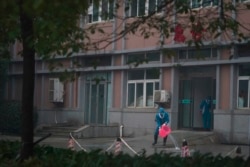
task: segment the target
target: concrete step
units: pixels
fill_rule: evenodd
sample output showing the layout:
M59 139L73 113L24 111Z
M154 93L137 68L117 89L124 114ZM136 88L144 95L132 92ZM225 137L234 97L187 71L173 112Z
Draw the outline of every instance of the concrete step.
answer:
M50 133L55 137L63 137L68 138L70 134L71 133L76 139L97 138L115 138L119 136L120 136L119 131L119 127L116 125L106 125L108 126L101 125L97 125L93 126L89 125L80 126L64 125L52 125L48 126L45 126L39 130L36 131L35 136L45 136ZM180 146L181 146L184 139L188 142L188 145L192 146L198 145L213 144L220 143L219 138L215 132L211 131L204 131L174 130L168 138L168 141L176 142ZM144 137L143 135L142 140ZM152 139L153 141L153 136Z
M53 135L51 136L60 137L69 137L70 133L75 137L78 138L87 138L106 137L115 137L119 136L119 130L118 126L114 125L105 126L103 125L98 125L92 126L86 125L82 126L60 125L55 124L57 125L51 125L43 126L43 127L36 130L35 135L38 136L44 136L50 133Z
M48 125L41 127L35 131L35 136L44 136L50 133L52 136L57 137L69 137L70 132L72 132L80 127L78 126L76 126L64 124L54 124L52 125Z
M211 131L196 131L178 130L174 130L176 131L172 131L171 135L172 135L174 139L177 143L182 144L182 143L184 139L188 142L188 145L192 146L198 145L215 144L220 143L219 137L218 136L215 132Z
M82 127L77 130L76 130L72 133L75 137L79 139L82 138L88 138L105 137L115 137L119 136L119 127L116 125L98 125L90 126L92 125L87 125Z

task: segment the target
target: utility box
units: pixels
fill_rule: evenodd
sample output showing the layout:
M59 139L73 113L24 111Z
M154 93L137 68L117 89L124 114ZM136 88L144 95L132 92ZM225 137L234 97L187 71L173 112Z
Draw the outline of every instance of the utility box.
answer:
M165 103L170 102L170 97L171 99L170 92L169 91L163 90L155 90L154 95L154 103Z

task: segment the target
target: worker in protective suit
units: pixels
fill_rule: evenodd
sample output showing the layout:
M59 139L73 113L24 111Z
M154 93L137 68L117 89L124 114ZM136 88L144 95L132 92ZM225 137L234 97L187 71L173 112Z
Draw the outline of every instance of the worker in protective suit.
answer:
M153 141L152 145L158 144L157 143L159 132L159 128L164 124L168 124L169 122L169 116L168 114L164 109L162 104L158 104L158 107L156 115L155 114L156 128L154 134L154 143ZM167 136L163 138L163 146L167 145L166 144L167 138Z
M211 98L209 95L204 101L203 99L201 103L200 104L200 112L202 113L203 125L204 129L209 130L210 130L211 126Z

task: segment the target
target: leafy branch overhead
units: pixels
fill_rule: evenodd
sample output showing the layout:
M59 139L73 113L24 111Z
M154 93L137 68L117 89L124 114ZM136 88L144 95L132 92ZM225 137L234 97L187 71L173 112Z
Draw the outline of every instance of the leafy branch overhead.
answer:
M236 7L242 3L234 5L232 2L217 1L218 5L213 8L200 8L197 10L193 10L188 2L180 0L176 1L172 0L164 0L157 6L157 10L152 10L137 17L131 18L129 13L132 7L131 5L132 1L128 1L125 7L123 5L123 1L119 0L117 1L109 0L110 4L114 4L112 11L104 11L107 13L99 13L107 17L106 15L112 15L112 17L119 25L111 32L106 31L103 27L104 23L97 24L98 22L89 25L82 23L88 14L89 1L76 1L60 3L54 1L44 0L34 1L24 1L24 9L34 21L34 35L35 41L34 45L37 56L45 60L53 59L59 56L69 57L76 53L94 50L104 50L113 43L130 34L137 35L147 39L151 37L159 37L159 45L164 45L162 38L166 38L179 36L175 42L181 42L190 45L202 45L202 42L208 40L212 41L222 36L226 36L230 37L233 32L233 42L244 41L246 37L242 30L250 31L244 24L238 22L232 15L238 12ZM1 45L0 52L6 57L9 45L17 40L22 41L20 33L18 18L18 6L13 2L9 2L1 1L1 26L0 31L2 35L0 38ZM181 27L183 30L181 38L177 32L173 31L177 27ZM170 18L181 16L183 21L175 21ZM249 9L249 4L245 4L245 6L241 7L241 11ZM95 0L91 3L96 6L100 5L99 0ZM124 9L125 15L118 12L120 8ZM203 30L196 29L198 25L203 27ZM101 34L94 38L93 34ZM193 38L189 38L190 32Z

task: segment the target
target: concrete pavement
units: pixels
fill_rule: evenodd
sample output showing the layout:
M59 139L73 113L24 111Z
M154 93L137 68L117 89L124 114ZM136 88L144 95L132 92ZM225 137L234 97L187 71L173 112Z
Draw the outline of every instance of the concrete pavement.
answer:
M215 156L219 154L223 156L229 156L233 157L238 155L246 158L250 156L250 147L247 145L235 145L221 144L216 136L213 132L203 132L183 131L178 131L172 131L171 135L168 137L167 144L164 148L162 145L162 138L159 138L156 146L152 146L153 138L152 134L142 136L132 137L125 137L121 138L121 142L117 144L117 138L89 138L79 139L75 138L75 149L78 151L82 150L89 151L96 149L100 149L104 151L111 152L115 152L117 146L120 146L123 153L127 153L131 155L141 154L145 150L147 156L155 153L163 152L176 154L181 156L181 152L182 142L185 138L188 143L189 149L191 153L198 151L203 154L204 153L210 153ZM60 148L67 148L68 144L68 138L60 137L55 137L52 135L41 142L40 145L47 145ZM0 133L0 140L19 140L19 142L21 137L1 135ZM237 147L240 152L239 154L236 153ZM34 140L35 141L39 139L39 137L35 137Z

